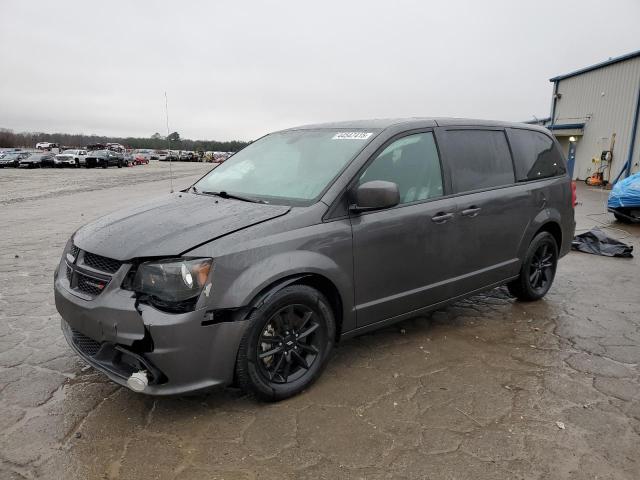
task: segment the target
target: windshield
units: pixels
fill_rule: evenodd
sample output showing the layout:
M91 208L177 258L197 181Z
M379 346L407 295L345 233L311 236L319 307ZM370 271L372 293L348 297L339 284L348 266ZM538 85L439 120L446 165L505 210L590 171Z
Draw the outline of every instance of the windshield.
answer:
M69 150L65 150L61 153L64 154L76 154L77 150L67 149Z
M219 192L223 191L262 199L268 201L288 200L296 202L307 202L317 197L338 174L373 137L372 131L339 131L322 129L324 130L300 130L281 132L268 135L251 144L231 157L194 185L200 191Z

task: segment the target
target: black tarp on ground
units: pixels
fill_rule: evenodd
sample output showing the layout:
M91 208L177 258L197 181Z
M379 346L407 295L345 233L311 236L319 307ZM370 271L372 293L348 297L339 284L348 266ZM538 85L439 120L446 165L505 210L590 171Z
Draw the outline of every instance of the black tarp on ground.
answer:
M632 257L633 246L628 245L620 241L607 236L603 231L598 228L593 228L592 230L575 236L572 245L572 249L591 254L615 257Z

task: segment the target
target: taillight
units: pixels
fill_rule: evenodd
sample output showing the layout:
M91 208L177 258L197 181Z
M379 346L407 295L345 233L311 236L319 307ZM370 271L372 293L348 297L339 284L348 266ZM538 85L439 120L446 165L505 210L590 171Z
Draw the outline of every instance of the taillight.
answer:
M571 183L572 199L572 207L573 205L574 209L577 204L577 190L576 181L572 181Z

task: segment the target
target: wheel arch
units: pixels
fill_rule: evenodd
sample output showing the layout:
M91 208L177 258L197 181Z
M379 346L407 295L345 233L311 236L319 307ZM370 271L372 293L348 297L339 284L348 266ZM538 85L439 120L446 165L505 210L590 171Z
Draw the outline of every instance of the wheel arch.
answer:
M336 324L336 335L335 342L339 340L342 331L343 323L343 300L337 287L329 278L321 274L313 272L295 274L283 277L273 282L261 290L254 298L251 302L249 312L265 303L271 297L279 291L291 285L305 285L313 288L319 291L327 298L333 313Z
M543 231L550 233L556 241L559 253L562 250L564 238L561 224L562 225L560 213L554 209L546 209L539 212L536 216L529 224L522 237L518 253L518 258L522 261L526 253L529 246L536 235Z
M559 252L562 246L563 237L562 236L562 230L558 222L553 221L549 221L541 225L538 229L533 235L531 240L541 232L547 232L551 234L554 238Z

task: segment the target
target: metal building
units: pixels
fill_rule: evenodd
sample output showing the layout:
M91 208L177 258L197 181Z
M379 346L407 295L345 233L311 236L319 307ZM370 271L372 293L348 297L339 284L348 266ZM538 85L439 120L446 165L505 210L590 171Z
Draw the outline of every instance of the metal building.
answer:
M640 128L639 124L640 106L640 50L626 55L615 58L550 79L554 83L550 118L546 126L552 130L562 145L570 165L575 158L573 178L584 179L599 171L603 171L604 179L613 182L620 176L624 177L640 171Z

